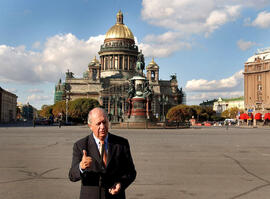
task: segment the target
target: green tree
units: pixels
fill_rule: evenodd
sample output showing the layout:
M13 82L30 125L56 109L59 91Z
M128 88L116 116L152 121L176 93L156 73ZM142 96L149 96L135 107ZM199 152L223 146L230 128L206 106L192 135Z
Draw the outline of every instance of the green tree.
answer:
M203 107L202 112L202 114L204 118L204 120L212 121L215 117L216 113L213 109L212 107Z
M52 112L54 116L54 117L58 117L60 113L63 115L67 114L66 113L66 104L65 100L61 100L63 101L56 102L53 106L53 108Z
M169 110L166 116L166 117L169 121L184 122L186 120L191 118L192 112L191 108L189 106L181 104L182 105L178 105L174 107L173 107L170 109Z
M192 118L192 115L198 121L203 121L210 120L210 121L216 118L216 112L211 108L213 107L204 107L196 105L190 105L192 106L184 105L183 104L171 108L168 112L166 118L170 121L183 121L188 120Z
M45 118L49 118L52 114L53 109L53 105L43 105L41 111L40 109L40 114L39 112L40 116L41 116Z
M231 119L237 118L235 117L239 114L237 113L240 112L240 114L244 113L244 110L240 109L236 107L232 107L232 108L226 110L222 112L221 116L224 118L233 118Z
M192 110L193 115L191 116L195 116L194 117L198 122L199 120L200 122L201 118L200 119L203 109L201 106L197 105L191 105L190 107Z
M69 115L73 121L78 122L84 122L88 119L87 118L89 111L95 107L96 107L100 106L98 101L94 99L84 98L80 98L73 101L70 101L68 107L69 107L68 112Z

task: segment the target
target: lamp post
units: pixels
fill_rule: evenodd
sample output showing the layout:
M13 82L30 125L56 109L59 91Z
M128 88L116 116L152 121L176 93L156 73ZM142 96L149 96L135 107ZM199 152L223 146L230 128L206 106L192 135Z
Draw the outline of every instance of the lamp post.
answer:
M159 99L160 104L162 105L162 110L163 108L162 113L163 113L162 116L162 120L164 123L166 119L165 118L165 105L167 105L168 101L168 96L166 96L163 94L164 95L160 95L158 99Z
M115 120L115 96L113 95L111 95L110 100L110 107L111 121L114 122Z
M67 125L68 122L68 98L66 96L66 118L65 119Z
M67 125L68 123L68 104L69 98L70 86L71 85L67 84L65 86L66 93L65 97L66 103L66 113L65 120L67 121L65 121Z

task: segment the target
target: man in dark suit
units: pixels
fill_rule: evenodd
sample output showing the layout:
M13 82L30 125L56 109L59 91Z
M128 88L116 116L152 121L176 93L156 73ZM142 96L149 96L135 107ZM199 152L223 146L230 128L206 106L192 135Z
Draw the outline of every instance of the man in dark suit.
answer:
M102 198L109 199L125 199L125 189L136 179L136 171L133 162L128 141L127 139L108 133L108 118L104 109L99 108L95 108L89 112L88 119L88 125L92 132L86 137L74 143L72 164L69 173L70 180L74 182L81 180L81 186L80 199L98 199Z

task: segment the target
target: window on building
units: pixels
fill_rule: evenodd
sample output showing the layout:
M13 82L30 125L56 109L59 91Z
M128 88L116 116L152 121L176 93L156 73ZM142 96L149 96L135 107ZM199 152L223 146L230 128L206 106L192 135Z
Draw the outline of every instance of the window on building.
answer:
M119 63L119 68L122 69L122 64L123 66L122 61L123 63L123 58L124 57L120 56Z
M108 111L108 97L104 97L103 100L103 106L105 109L107 113Z
M262 85L260 84L258 84L258 91L262 91Z
M155 80L155 72L153 71L151 71L151 80Z
M94 69L92 71L92 79L95 80L96 80L97 76L97 71L98 70Z
M108 60L109 59L105 58L105 70L108 69Z
M114 68L113 67L113 59L114 58L110 57L110 69Z
M132 57L130 57L129 62L130 69L132 69L133 68L132 61L133 60Z
M261 74L257 75L257 80L260 81L261 81L261 75L259 75Z
M115 64L114 68L117 69L118 67L118 57L116 55L115 60Z

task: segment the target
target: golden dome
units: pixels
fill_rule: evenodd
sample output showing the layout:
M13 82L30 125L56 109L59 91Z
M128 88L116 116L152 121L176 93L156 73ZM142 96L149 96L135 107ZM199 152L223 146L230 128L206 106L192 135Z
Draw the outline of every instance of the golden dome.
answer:
M154 58L152 58L152 60L148 65L146 68L147 69L151 69L155 68L158 69L159 68L158 64L154 61Z
M134 41L134 36L130 29L125 25L124 26L123 19L123 15L121 11L120 10L117 14L117 21L115 25L110 28L106 34L105 39L130 39Z
M92 66L99 65L99 61L96 59L96 55L91 62L90 62L88 66Z
M155 62L153 57L152 56L152 61L148 64L151 65L157 65L156 62Z

